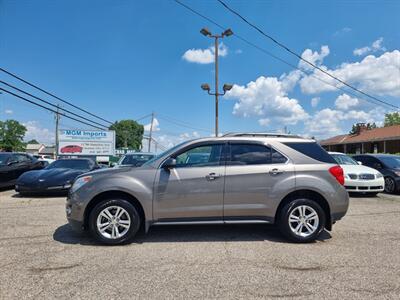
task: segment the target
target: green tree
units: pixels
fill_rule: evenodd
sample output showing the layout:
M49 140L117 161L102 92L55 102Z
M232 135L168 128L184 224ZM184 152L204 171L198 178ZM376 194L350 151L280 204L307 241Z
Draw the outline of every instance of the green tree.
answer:
M7 120L5 121L0 121L0 149L7 151L23 151L26 145L23 143L23 139L27 130L26 127L21 124L15 120Z
M110 130L114 130L116 133L116 148L126 148L138 150L140 149L143 137L144 130L143 125L138 124L135 120L122 120L115 123L109 127Z
M358 123L352 125L352 129L350 130L349 134L355 134L359 132L359 130L360 124ZM368 123L365 125L367 129L368 130L369 130L377 128L377 126L374 121L373 123Z
M26 144L41 144L35 139L31 139L33 140L28 141Z
M392 112L394 113L389 113L385 114L384 127L392 126L396 125L400 125L400 113L398 112Z

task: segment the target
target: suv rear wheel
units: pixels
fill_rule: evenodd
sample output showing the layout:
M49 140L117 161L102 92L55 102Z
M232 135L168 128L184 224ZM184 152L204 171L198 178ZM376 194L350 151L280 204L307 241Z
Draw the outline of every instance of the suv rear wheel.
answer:
M295 199L285 205L280 213L278 223L280 231L287 237L293 241L302 243L311 242L315 240L325 227L325 221L326 219L324 211L318 203L309 199Z
M91 212L89 221L90 225L90 229L94 236L99 242L112 245L121 244L127 242L135 236L139 229L141 222L139 213L131 203L123 199L108 199L99 203Z

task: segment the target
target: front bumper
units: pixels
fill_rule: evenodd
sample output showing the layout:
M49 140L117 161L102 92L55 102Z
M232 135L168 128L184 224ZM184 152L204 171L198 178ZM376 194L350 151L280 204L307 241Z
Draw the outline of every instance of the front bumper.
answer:
M35 194L62 194L66 195L68 192L70 187L60 186L33 186L17 184L15 186L15 191L20 193Z
M85 230L84 217L84 208L81 202L76 199L75 194L68 193L68 196L66 202L66 215L67 219L73 230L78 231L76 232L81 232Z
M370 180L362 180L356 179L358 180L347 179L346 177L344 186L348 192L357 193L380 192L384 191L385 182L383 177L381 178Z

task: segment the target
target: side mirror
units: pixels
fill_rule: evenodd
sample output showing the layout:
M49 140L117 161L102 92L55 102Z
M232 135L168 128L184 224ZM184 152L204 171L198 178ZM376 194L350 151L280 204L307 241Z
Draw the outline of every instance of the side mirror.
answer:
M175 168L176 164L176 159L172 158L169 158L163 163L162 168L166 169L170 169Z
M10 166L19 162L15 160L11 161L9 161L7 165Z
M357 161L358 165L362 165L362 162L361 161Z
M379 163L374 163L373 167L376 169L382 169L382 165Z

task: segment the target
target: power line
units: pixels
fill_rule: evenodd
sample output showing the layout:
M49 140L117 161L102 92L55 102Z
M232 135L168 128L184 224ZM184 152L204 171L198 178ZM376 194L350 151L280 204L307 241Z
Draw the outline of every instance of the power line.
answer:
M400 109L400 107L394 105L389 103L377 103L372 100L361 97L353 92L347 90L343 88L329 82L319 77L312 73L310 74L306 72L297 66L283 59L269 51L251 42L238 34L234 33L234 36L243 42L253 47L267 55L293 68L298 70L305 75L310 76L316 79L325 84L361 99L368 102L375 104L381 105L383 104L388 106L392 108ZM208 17L197 11L193 9L187 5L178 0L173 0L177 3L188 10L218 27L223 30L228 27L225 27Z
M104 125L77 114L73 112L66 109L62 108L57 105L31 94L16 87L12 85L1 80L0 79L0 83L1 83L8 86L9 87L22 93L38 100L42 102L66 112L70 114L85 120L106 128L107 126Z
M140 121L144 119L152 116L152 113L151 113L149 114L148 114L139 118L135 120L136 122Z
M66 115L65 113L57 112L57 111L40 104L21 96L14 93L5 89L0 87L0 90L5 92L13 96L30 103L57 114L61 115L65 117L83 124L102 130L104 130L104 129L85 122L70 116Z
M21 81L30 86L35 88L44 93L58 100L75 108L90 115L107 123L112 124L114 123L110 121L109 121L90 112L73 104L72 103L57 96L35 85L8 71L0 67L0 71L1 71Z
M400 108L369 94L351 85L321 68L315 64L305 59L300 55L274 38L252 23L236 11L234 10L221 0L216 0L223 6L232 13L237 16L243 21L276 44L285 50L316 69L346 86L354 90L355 91L379 102L399 109Z
M190 129L212 133L213 131L209 129L204 128L196 127L186 122L175 119L165 115L157 113L159 114L157 114L158 118L159 118L165 121L169 122L178 126L185 127Z

